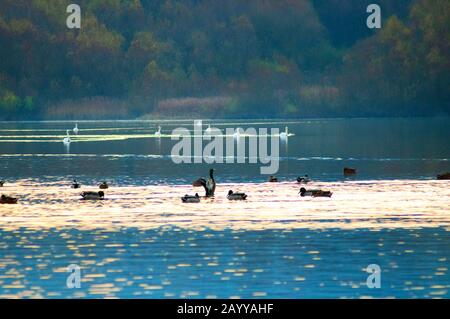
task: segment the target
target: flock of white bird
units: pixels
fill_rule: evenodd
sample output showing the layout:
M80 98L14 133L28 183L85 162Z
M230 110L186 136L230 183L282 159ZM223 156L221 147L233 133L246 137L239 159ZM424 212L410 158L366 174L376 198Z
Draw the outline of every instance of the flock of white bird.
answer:
M64 145L65 143L66 145L71 143L70 133L69 135L70 130L66 130L66 137L64 137L63 141ZM78 124L76 123L74 128L71 130L73 131L76 136L79 132Z
M66 135L63 139L63 143L68 146L72 141L70 135L70 130L66 130ZM285 131L280 133L279 136L282 139L286 139L289 135L288 131L288 127L286 125L285 130ZM157 126L157 130L154 134L154 136L160 138L161 136L161 126ZM75 125L73 129L72 130L75 135L77 135L80 131L76 122ZM234 139L239 139L240 137L240 131L238 130L237 129L233 135ZM209 123L208 126L206 130L205 129L205 134L211 134L211 126ZM199 123L195 125L201 125L199 126L203 125Z
M63 139L63 143L66 145L69 145L72 141L70 135L70 130L66 130L66 135ZM75 135L79 135L78 134L80 131L79 127L78 129L78 124L76 123L74 128L72 130ZM161 137L161 126L158 126L158 128L156 132L153 134L157 137Z

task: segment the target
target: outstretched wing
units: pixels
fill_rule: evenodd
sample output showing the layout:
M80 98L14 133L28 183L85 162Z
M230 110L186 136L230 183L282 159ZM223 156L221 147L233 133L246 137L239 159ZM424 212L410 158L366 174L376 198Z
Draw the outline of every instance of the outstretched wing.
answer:
M199 187L201 186L206 188L206 183L207 183L205 179L201 178L197 179L199 180L194 181L192 185L195 187Z

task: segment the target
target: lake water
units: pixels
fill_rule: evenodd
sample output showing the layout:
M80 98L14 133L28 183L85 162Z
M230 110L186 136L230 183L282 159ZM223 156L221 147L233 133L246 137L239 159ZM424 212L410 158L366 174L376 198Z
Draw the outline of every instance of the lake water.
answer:
M22 297L221 298L357 298L364 297L429 298L450 297L450 275L448 271L450 256L450 181L436 181L436 175L450 170L450 118L416 119L325 119L294 121L203 121L222 130L228 127L285 128L295 135L280 143L280 169L276 175L281 183L267 183L267 176L259 174L262 164L174 164L170 155L173 144L170 134L175 127L193 128L193 121L121 121L77 122L80 131L68 148L62 142L66 129L73 128L74 122L0 122L0 179L7 180L0 193L19 197L18 205L0 205L0 298ZM209 167L214 167L217 182L216 197L197 204L182 204L180 198L184 194L203 193L202 189L191 187L192 181L207 174ZM332 190L333 198L300 198L295 177L307 174L314 180L307 187ZM110 183L104 202L79 201L81 190L97 190L97 185L104 180ZM381 289L368 289L365 268L371 263L381 266ZM81 266L81 289L69 289L66 285L69 264ZM244 191L250 196L246 202L229 202L225 197L229 189ZM342 167L355 167L359 173L351 178L342 176ZM80 191L69 188L73 178L83 184ZM158 125L162 125L162 138L156 138L154 134Z

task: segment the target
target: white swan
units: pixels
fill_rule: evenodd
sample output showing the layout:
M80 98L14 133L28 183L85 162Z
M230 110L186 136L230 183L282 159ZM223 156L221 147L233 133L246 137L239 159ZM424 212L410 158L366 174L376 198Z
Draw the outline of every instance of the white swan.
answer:
M155 136L157 137L161 137L161 126L158 126L158 130L155 132Z
M205 134L209 134L207 135L211 134L211 126L212 125L208 124L208 128L205 130Z
M237 129L234 133L233 135L234 139L238 139L239 141L240 137L240 129Z
M69 134L69 130L66 130L66 136L63 140L63 143L66 144L66 145L71 143L71 139Z
M281 139L286 139L288 136L288 128L289 127L285 126L285 131L280 133L279 135Z
M78 126L76 122L74 129L73 127L73 132L76 134L80 133L79 132Z

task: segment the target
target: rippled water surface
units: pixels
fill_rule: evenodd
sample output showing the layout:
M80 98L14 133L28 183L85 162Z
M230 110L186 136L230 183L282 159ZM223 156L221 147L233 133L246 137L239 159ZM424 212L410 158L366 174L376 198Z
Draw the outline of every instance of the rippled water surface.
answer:
M251 126L283 129L286 124L294 135L280 143L279 183L266 183L267 177L260 174L260 164L174 164L170 156L175 141L171 140L171 130L181 125L192 130L192 122L79 122L80 132L68 148L61 143L66 130L74 127L72 122L0 123L0 179L7 180L0 192L20 198L17 205L0 205L0 297L61 297L238 298L267 297L271 298L410 297L450 297L450 275L448 271L450 256L450 181L436 181L435 174L450 171L450 119L379 119L280 121L217 121L211 123L218 128ZM209 167L215 167L218 184L215 199L203 199L197 204L181 204L180 196L203 191L191 186L193 179L206 176ZM295 177L308 173L314 181L306 186L333 191L332 198L300 198ZM79 193L85 190L96 190L103 179L111 183L103 201L81 201ZM381 266L382 284L381 289L368 289L365 268L370 264ZM69 264L81 266L81 289L69 289L66 285ZM230 202L225 197L229 189L246 192L249 196L246 202ZM344 178L341 169L346 166L358 168L358 175ZM82 190L70 189L70 181L75 178L81 182ZM162 126L162 138L154 137L157 124Z

